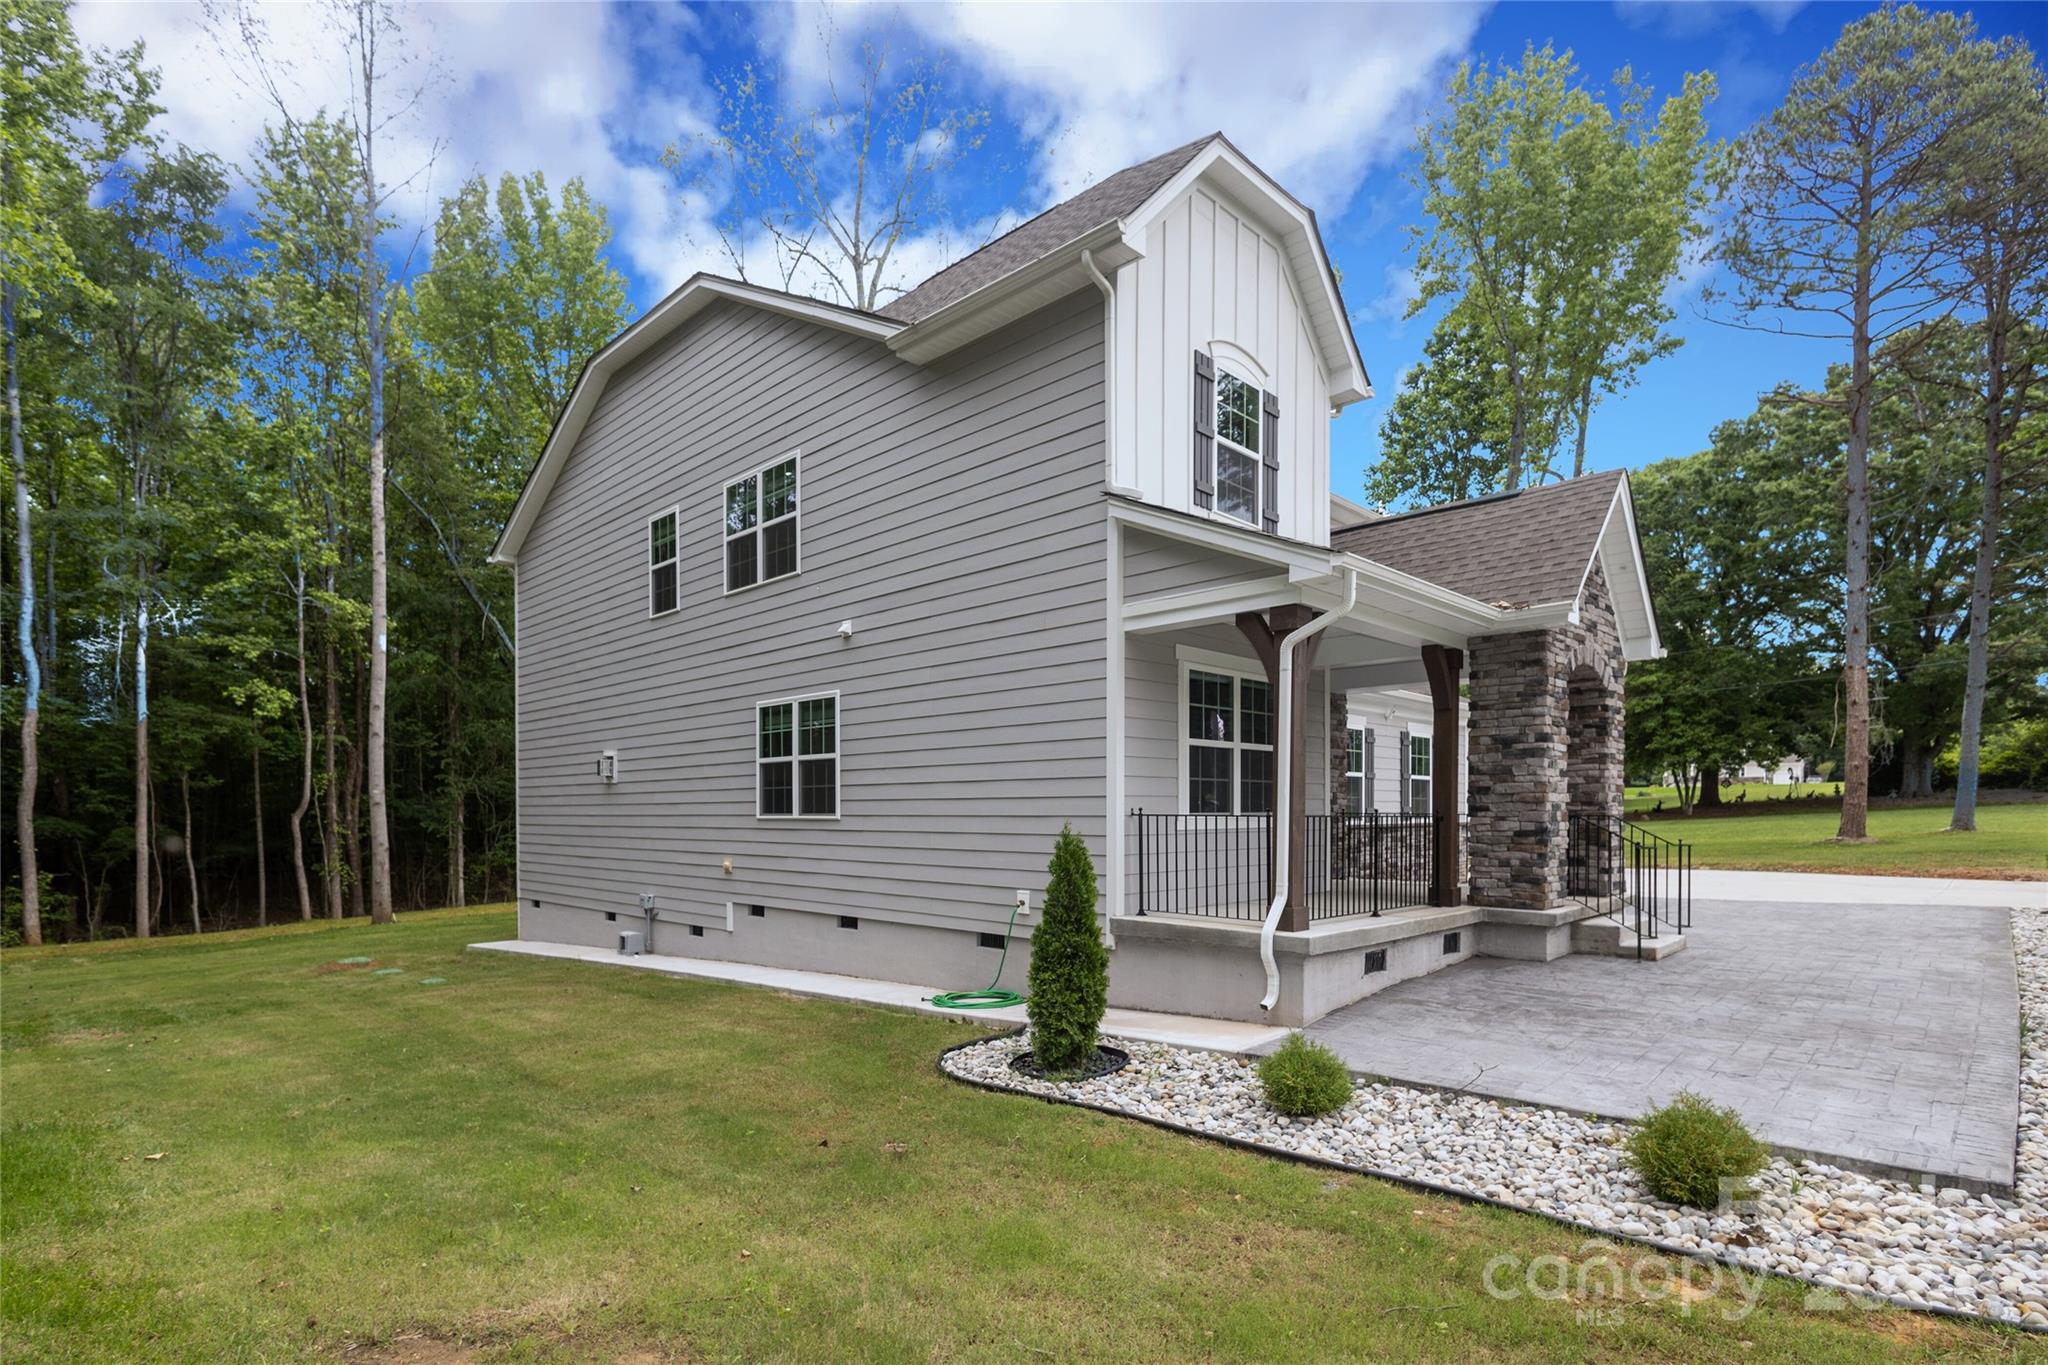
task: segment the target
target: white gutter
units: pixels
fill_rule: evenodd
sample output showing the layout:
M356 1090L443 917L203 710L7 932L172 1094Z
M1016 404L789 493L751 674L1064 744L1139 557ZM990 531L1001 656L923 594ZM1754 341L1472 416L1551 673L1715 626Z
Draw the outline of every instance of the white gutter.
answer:
M1288 891L1291 834L1289 800L1291 793L1291 740L1294 651L1298 644L1323 631L1357 604L1358 574L1348 570L1346 602L1338 610L1320 615L1286 635L1279 646L1278 700L1276 710L1276 831L1274 866L1275 891L1260 933L1260 952L1266 975L1267 991L1259 1006L1268 1013L1278 1003L1280 982L1273 946L1277 923L1285 907Z

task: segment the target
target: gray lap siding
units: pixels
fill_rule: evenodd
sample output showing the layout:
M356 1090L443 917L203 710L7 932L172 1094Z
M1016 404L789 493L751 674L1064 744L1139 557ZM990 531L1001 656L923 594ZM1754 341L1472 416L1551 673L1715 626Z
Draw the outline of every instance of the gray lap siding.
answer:
M1102 858L1106 728L1101 309L1092 296L1075 296L928 368L904 363L879 344L729 303L712 306L610 383L537 519L518 563L521 906L634 915L644 891L674 918L722 926L727 901L960 929L1002 928L1014 888L1042 886L1054 834L1069 820ZM758 820L755 815L755 704L761 700L835 690L839 693L839 820ZM801 573L725 595L720 515L726 483L800 448ZM679 506L679 611L648 618L646 521ZM596 755L618 750L617 784L595 778Z

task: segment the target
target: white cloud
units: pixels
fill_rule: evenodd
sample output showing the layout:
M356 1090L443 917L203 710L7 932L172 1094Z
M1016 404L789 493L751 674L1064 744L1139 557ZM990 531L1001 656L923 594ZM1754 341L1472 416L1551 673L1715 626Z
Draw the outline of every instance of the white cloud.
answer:
M1363 316L1370 320L1394 324L1397 331L1400 323L1406 320L1410 306L1421 297L1419 281L1413 268L1390 262L1384 269L1384 285L1381 293L1361 310Z
M636 272L661 289L683 278L695 264L683 237L690 206L657 158L667 141L700 125L705 105L687 11L563 4L464 3L418 5L399 11L401 31L385 52L408 63L393 89L411 90L428 76L426 96L415 112L392 123L379 168L389 183L406 185L394 208L409 227L430 222L437 201L470 175L542 170L553 188L578 175L612 216L617 251ZM160 128L168 136L245 166L259 129L277 116L232 33L218 39L198 5L85 4L73 12L80 37L92 45L117 46L145 39L148 62L162 71ZM347 108L350 76L323 6L266 3L253 11L269 31L282 87L295 114ZM662 73L663 88L647 89L635 76L635 58Z
M1658 23L1673 36L1695 36L1710 31L1727 19L1744 12L1754 13L1774 33L1782 33L1795 15L1805 7L1806 0L1614 0L1614 9L1619 18L1636 28Z
M1006 108L1029 133L1043 138L1039 189L1045 201L1063 197L1113 171L1212 131L1223 130L1251 159L1328 218L1342 212L1368 171L1409 147L1417 114L1439 95L1448 66L1464 51L1484 11L1467 5L1107 5L1083 7L1020 5L911 7L904 16L918 31L950 48L1001 88Z

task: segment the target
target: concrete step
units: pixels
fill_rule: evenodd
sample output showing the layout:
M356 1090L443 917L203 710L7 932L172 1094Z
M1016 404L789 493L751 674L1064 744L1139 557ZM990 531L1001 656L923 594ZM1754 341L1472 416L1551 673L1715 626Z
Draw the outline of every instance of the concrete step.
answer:
M1595 918L1578 922L1571 927L1571 946L1574 953L1634 958L1638 956L1637 938L1633 929L1615 919ZM1641 942L1640 958L1646 961L1659 961L1684 949L1685 935L1666 927L1656 939L1644 938Z

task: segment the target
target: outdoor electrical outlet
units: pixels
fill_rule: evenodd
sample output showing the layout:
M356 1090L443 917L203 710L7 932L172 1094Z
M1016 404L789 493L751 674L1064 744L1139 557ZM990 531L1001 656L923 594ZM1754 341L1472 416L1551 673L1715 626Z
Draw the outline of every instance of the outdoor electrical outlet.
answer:
M1028 890L1016 890L1015 895L1015 903L1019 917L1027 917L1030 912L1030 894Z
M656 896L652 893L641 893L639 897L639 904L642 911L654 909Z

